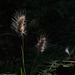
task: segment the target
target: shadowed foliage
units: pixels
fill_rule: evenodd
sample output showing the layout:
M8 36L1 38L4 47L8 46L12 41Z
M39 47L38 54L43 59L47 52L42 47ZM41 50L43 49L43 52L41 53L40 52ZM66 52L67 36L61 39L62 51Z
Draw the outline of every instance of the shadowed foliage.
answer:
M38 56L36 62L34 66L34 71L32 73L35 75L36 75L40 72L38 72L44 64L43 63L43 62L46 63L50 61L50 63L53 63L53 61L58 60L69 60L69 58L65 50L67 46L69 48L70 56L71 57L70 60L75 60L75 22L75 10L74 12L75 6L75 1L73 0L38 0L18 0L20 1L14 0L0 0L0 73L19 73L20 75L20 69L22 64L21 59L22 61L21 54L21 45L20 47L22 41L21 36L20 36L11 29L12 18L15 11L22 11L22 10L26 12L26 18L27 32L26 34L28 35L24 35L25 45L24 44L25 50L24 48L25 56L25 62L27 73L28 75L29 73L31 68L34 58L37 54L37 50L36 45L38 41L38 39L37 38L41 35L39 34L45 33L47 37L49 44L48 42L48 46L44 52ZM46 72L49 71L48 68L43 70L40 73L40 75L43 74L41 75L47 74ZM63 75L59 73L58 72L59 68L61 68L60 66L58 66L56 71L52 69L58 75ZM50 66L51 66L51 64L49 64L45 67ZM73 67L74 69L71 69L72 73L75 68ZM62 69L64 69L64 67L63 66ZM51 71L48 73L52 73ZM55 67L57 63L58 64L57 62L55 65ZM67 73L63 74L65 75ZM62 65L64 65L63 63ZM39 66L40 64L40 68ZM72 68L71 66L70 67ZM44 72L45 71L45 74Z

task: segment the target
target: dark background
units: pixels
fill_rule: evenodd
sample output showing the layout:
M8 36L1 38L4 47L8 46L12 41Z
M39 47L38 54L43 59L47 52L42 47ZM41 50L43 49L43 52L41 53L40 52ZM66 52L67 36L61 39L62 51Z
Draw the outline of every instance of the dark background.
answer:
M20 36L15 32L11 29L12 18L15 11L22 11L22 10L26 12L26 17L27 31L27 35L24 35L25 39L25 56L26 54L25 60L29 60L34 59L34 57L36 54L36 50L35 45L36 45L38 40L37 39L40 35L41 34L46 34L46 36L48 40L48 44L47 51L45 51L43 56L42 57L46 55L50 58L54 60L55 59L64 59L67 55L65 52L65 48L68 47L70 51L72 54L73 59L74 57L75 50L74 52L75 46L75 22L75 1L73 0L0 0L0 67L1 65L0 69L1 69L0 71L3 72L3 70L6 72L10 71L5 69L6 68L10 69L8 66L8 65L5 67L3 66L7 64L9 64L11 65L9 66L15 66L12 68L16 67L15 69L19 68L21 64L21 50L20 46L22 41ZM12 72L16 72L16 70L13 70L11 68L11 73ZM47 60L51 60L46 58L47 56L44 58ZM26 61L26 63L30 63L30 61ZM14 64L12 65L10 63ZM56 57L55 55L56 53ZM17 67L16 66L17 64Z

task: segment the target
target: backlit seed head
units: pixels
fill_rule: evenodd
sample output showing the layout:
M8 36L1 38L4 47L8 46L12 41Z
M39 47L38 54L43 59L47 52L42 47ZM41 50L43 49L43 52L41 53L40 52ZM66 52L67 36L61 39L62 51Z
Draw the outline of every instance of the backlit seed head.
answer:
M24 32L24 24L25 16L21 16L18 21L17 29L19 30L17 30L19 34L20 32L20 34Z
M45 50L46 46L46 39L47 38L43 37L38 41L37 45L38 49L42 52Z
M11 20L13 20L12 24L12 28L18 33L20 34L24 33L25 35L26 30L25 32L26 27L25 22L25 16L20 14L21 15L15 15L15 17Z

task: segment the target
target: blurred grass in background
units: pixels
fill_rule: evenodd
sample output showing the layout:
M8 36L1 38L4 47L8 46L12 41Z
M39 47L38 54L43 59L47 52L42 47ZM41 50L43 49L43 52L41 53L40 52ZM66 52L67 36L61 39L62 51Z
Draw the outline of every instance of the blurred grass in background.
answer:
M7 1L0 0L0 72L3 73L8 73L6 72L15 73L19 73L20 75L21 59L21 51L20 44L22 40L21 41L21 36L18 36L18 34L14 32L11 28L11 19L16 9L16 11L20 10L19 11L23 10L26 11L27 29L27 36L23 36L25 37L25 60L27 72L28 74L30 71L30 69L35 56L36 56L37 52L37 50L35 46L37 43L37 37L42 33L46 33L46 34L48 38L48 46L44 53L39 55L39 58L38 56L35 66L35 70L33 71L37 72L38 70L38 66L44 62L48 62L52 60L52 61L57 60L68 60L68 56L65 52L65 48L68 47L71 54L72 60L75 60L75 26L74 21L75 23L75 10L74 12L75 6L75 1L73 0L56 0L45 0L47 1L41 0L28 0L24 1L10 0L5 0Z

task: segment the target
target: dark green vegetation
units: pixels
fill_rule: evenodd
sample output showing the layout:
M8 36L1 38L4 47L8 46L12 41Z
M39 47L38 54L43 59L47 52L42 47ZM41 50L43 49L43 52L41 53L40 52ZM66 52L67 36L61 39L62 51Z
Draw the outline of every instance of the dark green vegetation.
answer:
M36 62L34 66L33 73L32 75L38 75L39 72L40 74L41 75L52 75L49 73L53 73L55 75L74 75L75 68L72 64L68 63L62 63L62 60L69 60L69 57L67 53L65 53L65 48L68 47L70 52L70 56L71 56L70 60L75 60L75 0L39 0L28 0L24 1L20 0L21 1L13 0L0 0L0 73L16 73L20 74L20 69L22 64L21 59L22 61L21 54L21 49L20 45L22 41L20 36L11 29L11 19L13 15L14 12L18 10L20 11L22 10L26 11L27 29L27 34L28 35L24 36L25 40L25 63L26 67L27 75L29 75L30 70L32 66L33 61L37 53L37 48L34 46L36 45L38 40L37 39L41 33L45 33L47 37L49 44L48 42L48 46L44 52L39 54L39 55L37 58Z

